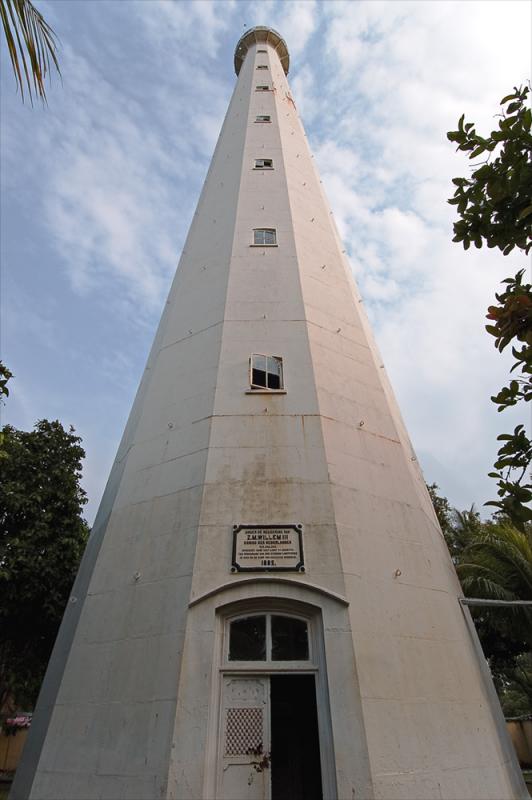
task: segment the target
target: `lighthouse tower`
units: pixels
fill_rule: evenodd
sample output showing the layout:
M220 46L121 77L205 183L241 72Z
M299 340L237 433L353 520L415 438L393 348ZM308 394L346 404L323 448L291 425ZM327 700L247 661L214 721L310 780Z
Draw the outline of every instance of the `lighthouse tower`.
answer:
M134 403L49 666L24 759L12 791L13 800L247 800L494 799L526 796L468 617L460 602L461 591L420 471L375 345L323 191L287 79L289 56L285 42L273 29L261 27L246 32L235 51L236 85L148 362Z

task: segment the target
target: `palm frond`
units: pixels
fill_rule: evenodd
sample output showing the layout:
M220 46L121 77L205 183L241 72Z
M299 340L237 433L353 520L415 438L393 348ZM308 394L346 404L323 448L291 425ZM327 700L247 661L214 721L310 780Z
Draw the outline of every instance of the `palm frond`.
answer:
M28 0L0 0L0 15L10 58L13 68L17 85L24 101L24 87L27 87L31 103L33 104L32 89L42 100L46 102L45 80L53 64L59 75L61 74L56 53L57 42L55 33L32 3Z
M506 521L483 523L481 527L470 539L468 544L461 553L457 566L457 571L465 596L507 601L520 601L532 599L532 545L529 531L520 531ZM522 606L516 606L506 610L507 618L514 635L523 642L532 643L532 608ZM494 628L498 629L501 624L501 611L488 610L483 612L485 618L489 617Z
M487 527L478 538L474 546L479 552L484 554L484 558L490 558L496 566L507 583L511 585L519 595L521 600L532 599L532 547L529 536L510 525L505 524L497 526Z

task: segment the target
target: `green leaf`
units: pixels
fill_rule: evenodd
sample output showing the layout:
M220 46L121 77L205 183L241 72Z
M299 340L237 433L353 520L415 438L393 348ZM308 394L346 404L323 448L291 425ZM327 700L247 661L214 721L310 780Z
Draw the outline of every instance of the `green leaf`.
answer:
M532 214L532 204L522 210L518 217L519 221Z

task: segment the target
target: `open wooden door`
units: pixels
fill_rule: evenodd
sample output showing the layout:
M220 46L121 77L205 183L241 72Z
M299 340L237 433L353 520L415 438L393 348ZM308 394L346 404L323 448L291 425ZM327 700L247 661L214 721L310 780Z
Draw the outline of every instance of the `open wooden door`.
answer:
M270 741L270 685L268 677L223 676L223 688L220 738L221 750L219 761L221 768L217 796L223 800L271 800Z

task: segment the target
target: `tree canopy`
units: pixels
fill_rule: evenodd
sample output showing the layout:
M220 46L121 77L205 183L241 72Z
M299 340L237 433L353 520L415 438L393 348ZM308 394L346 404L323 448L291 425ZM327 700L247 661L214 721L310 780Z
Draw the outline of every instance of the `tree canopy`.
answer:
M454 178L455 192L449 203L456 206L459 218L453 225L455 242L461 242L467 251L472 241L478 249L485 244L491 248L498 248L507 256L515 247L527 255L532 247L532 113L527 104L529 86L519 87L502 99L498 127L485 137L477 133L474 122L465 122L465 114L460 118L457 130L448 132L446 136L473 160L487 153L487 158L475 166L470 178ZM521 402L529 402L532 398L532 285L523 281L524 269L503 281L504 291L495 295L497 304L489 306L487 332L496 339L494 343L500 353L511 344L514 363L511 369L515 374L510 383L491 398L500 411ZM525 482L532 455L532 444L522 423L511 432L497 437L501 444L491 477L496 478L498 499L488 502L509 519L524 533L527 522L532 521L532 483Z
M9 426L3 428L4 455L0 462L0 699L10 698L16 703L31 706L36 698L71 588L88 537L88 527L81 514L87 497L80 485L81 467L84 451L72 427L68 432L58 421L40 420L29 433Z
M428 489L465 596L493 600L532 600L532 526L528 523L523 531L517 529L508 518L498 517L483 522L474 508L460 512L452 508L446 498L439 495L437 485L432 484ZM503 709L507 716L532 713L532 607L472 607L471 611L482 646L490 667Z
M530 87L517 88L501 100L503 110L496 130L486 137L479 136L473 122L465 123L463 114L458 123L458 129L447 133L448 140L458 143L457 150L469 153L469 159L475 159L484 154L496 154L495 158L488 158L477 167L469 178L454 178L455 194L448 202L456 206L460 219L454 223L454 241L463 243L464 250L473 242L477 248L481 248L483 241L491 248L497 247L506 255L516 247L528 253L532 245L532 163L529 156L532 151L532 113L525 103Z

